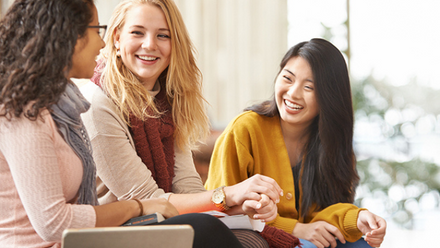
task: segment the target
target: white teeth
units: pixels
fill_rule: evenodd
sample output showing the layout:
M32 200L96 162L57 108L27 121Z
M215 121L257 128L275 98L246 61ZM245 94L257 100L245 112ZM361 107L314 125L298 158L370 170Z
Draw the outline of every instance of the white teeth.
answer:
M143 60L152 61L157 59L157 57L144 56L140 56L140 54L138 57Z
M289 101L285 100L284 99L284 103L290 108L298 110L303 108L303 107L297 104L295 104Z

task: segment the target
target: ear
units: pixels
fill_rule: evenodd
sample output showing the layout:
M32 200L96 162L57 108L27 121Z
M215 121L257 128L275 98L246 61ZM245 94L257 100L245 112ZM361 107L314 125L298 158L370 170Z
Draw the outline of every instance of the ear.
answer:
M113 39L114 44L116 48L116 49L120 49L119 38L120 40L120 32L119 28L116 28L114 32Z

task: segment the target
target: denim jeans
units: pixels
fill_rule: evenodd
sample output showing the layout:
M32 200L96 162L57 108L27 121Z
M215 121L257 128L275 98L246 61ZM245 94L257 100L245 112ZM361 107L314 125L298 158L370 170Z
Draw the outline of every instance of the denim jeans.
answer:
M371 246L362 238L357 241L353 243L347 242L344 244L337 240L337 248L371 248ZM299 239L302 244L302 248L317 248L314 244L309 241L303 239Z

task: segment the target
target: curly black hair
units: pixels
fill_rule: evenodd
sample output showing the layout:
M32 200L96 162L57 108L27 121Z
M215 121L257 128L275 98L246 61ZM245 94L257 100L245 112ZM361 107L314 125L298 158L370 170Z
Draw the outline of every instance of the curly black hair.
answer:
M87 27L93 18L93 0L16 0L9 9L0 22L0 85L1 89L0 100L0 116L4 116L8 119L18 117L22 114L30 120L36 120L43 108L50 109L51 105L57 102L60 96L64 91L69 80L66 76L72 65L72 57L77 40L85 36ZM33 101L32 107L25 111L25 106Z

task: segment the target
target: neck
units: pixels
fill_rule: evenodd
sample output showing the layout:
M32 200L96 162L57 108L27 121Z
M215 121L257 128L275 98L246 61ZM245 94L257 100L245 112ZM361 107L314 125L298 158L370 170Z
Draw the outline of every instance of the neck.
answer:
M280 118L280 123L283 135L283 137L285 141L294 141L307 140L308 136L308 130L309 125L305 126L306 125L295 125L289 124L285 122Z
M296 165L300 158L299 158L309 137L307 128L309 127L307 126L291 125L281 120L281 128L285 145L289 156L290 162L292 167Z
M156 83L157 79L158 78L146 81L143 81L142 84L147 91L153 91L153 89Z

